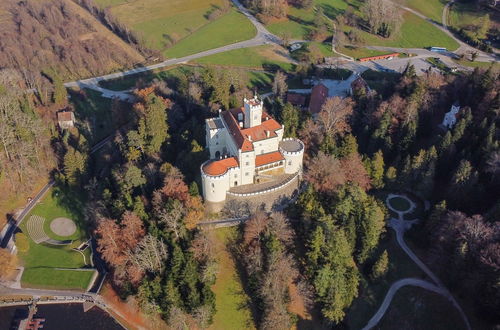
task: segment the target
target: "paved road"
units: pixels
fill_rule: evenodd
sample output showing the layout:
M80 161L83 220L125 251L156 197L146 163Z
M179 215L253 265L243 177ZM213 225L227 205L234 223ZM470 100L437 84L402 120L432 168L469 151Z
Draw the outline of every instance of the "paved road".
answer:
M415 286L423 288L445 296L445 292L439 287L427 281L421 279L411 278L404 278L393 283L387 293L381 305L377 311L369 321L367 325L362 330L367 330L375 327L385 314L392 301L393 298L399 289L405 286Z
M132 101L134 97L126 91L114 91L103 88L99 86L99 82L109 80L120 78L153 70L184 63L200 58L237 49L248 48L268 44L281 44L281 39L270 32L237 0L232 0L235 5L251 22L255 26L257 33L254 38L244 41L216 48L179 58L168 59L160 63L134 69L76 81L68 82L63 85L68 88L76 87L91 89L102 93L102 96L108 98L116 98L125 101Z
M404 239L404 235L405 231L411 228L418 220L413 220L409 221L404 219L404 214L411 212L411 211L402 212L392 209L389 204L390 208L398 214L398 218L391 218L389 221L389 226L395 231L398 244L405 252L435 284L430 283L426 281L410 278L400 280L392 284L384 299L383 303L379 309L363 329L366 330L373 328L378 323L385 313L395 293L402 287L406 285L416 285L440 294L449 300L459 312L465 324L467 329L471 329L470 324L467 317L458 303L453 296L439 279L413 252L407 245ZM400 197L408 200L413 209L416 205L404 195L391 195L386 199L388 200L393 197Z

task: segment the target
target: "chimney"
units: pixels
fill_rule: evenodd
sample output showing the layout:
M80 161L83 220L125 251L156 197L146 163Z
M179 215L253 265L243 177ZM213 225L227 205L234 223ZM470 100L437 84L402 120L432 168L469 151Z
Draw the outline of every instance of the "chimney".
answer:
M251 135L247 135L249 141L252 141L252 139Z
M268 130L266 130L266 135L268 139L270 136L270 131Z
M241 120L239 123L239 127L242 128L243 128L243 123Z
M266 121L270 119L268 118L270 117L266 116Z
M238 113L238 121L243 121L243 113L239 112L241 113Z

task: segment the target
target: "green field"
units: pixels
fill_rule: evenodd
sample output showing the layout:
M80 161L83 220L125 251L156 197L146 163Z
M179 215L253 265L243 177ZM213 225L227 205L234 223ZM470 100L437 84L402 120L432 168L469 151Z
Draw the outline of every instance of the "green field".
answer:
M445 33L434 26L429 22L413 14L407 12L403 14L404 21L397 35L387 38L379 37L364 31L358 31L360 35L364 40L364 44L381 46L405 48L423 48L433 46L443 47L449 50L454 50L458 48L459 44L453 39Z
M462 28L469 29L474 26L479 27L481 25L483 18L487 12L482 8L477 6L473 3L467 3L455 2L451 7L448 20L448 24L458 30ZM490 18L493 23L495 16L491 17L494 12L492 11L490 14ZM478 35L479 38L484 38L484 35Z
M237 227L229 227L227 228L221 228L216 230L217 244L216 248L218 257L219 271L216 282L212 288L216 298L216 313L210 329L255 329L249 307L250 301L249 297L244 293L243 288L238 276L234 261L229 251L225 247L235 238Z
M223 66L233 66L246 67L260 69L269 69L271 70L279 68L285 71L289 71L293 69L293 64L284 62L287 59L277 54L282 49L276 49L272 46L265 45L265 46L254 47L250 48L238 49L209 56L196 60L197 63L204 64L211 64Z
M465 325L458 311L445 297L418 287L402 287L395 295L389 307L377 326L377 328L384 329L455 329L457 330L466 329Z
M288 15L288 19L286 20L275 22L268 24L267 27L271 32L279 36L288 35L293 39L305 39L308 34L313 27L313 21L315 13L314 7L307 10L303 9L299 9L289 5ZM314 6L321 6L325 14L331 18L333 18L342 13L348 6L347 2L343 0L314 0Z
M135 31L146 40L148 46L159 50L163 50L173 41L177 41L190 35L203 26L209 23L208 14L216 8L220 8L227 7L230 3L226 0L170 0L166 1L162 0L96 0L97 3L104 7L107 7L117 19Z
M442 13L444 8L447 1L443 0L407 0L404 4L408 7L413 9L428 17L437 23L441 24L442 18Z
M475 68L487 68L492 67L496 69L499 69L500 67L500 63L498 62L478 62L476 61L472 62L466 59L462 59L464 60L454 60L456 63L465 66Z
M57 188L53 188L47 192L47 194L31 212L27 216L20 227L29 239L30 249L26 252L19 252L19 256L25 269L21 281L23 287L74 289L86 289L93 274L92 271L58 270L54 268L63 268L74 269L86 266L82 254L71 249L87 239L84 229L83 216L79 211L82 207L82 200L80 196L70 196ZM32 241L27 232L26 227L27 222L31 215L36 215L44 217L48 223L55 218L60 217L66 217L75 221L79 227L76 233L69 238L76 239L71 245L59 246L48 244L37 244ZM48 236L55 239L60 239L62 238L46 230L49 227L44 224L45 229ZM84 253L88 264L90 259L90 251L88 248Z
M163 52L166 57L173 58L177 58L215 48L253 38L256 34L256 29L244 15L233 9L230 12L219 19L201 28L195 33L180 41L172 47Z

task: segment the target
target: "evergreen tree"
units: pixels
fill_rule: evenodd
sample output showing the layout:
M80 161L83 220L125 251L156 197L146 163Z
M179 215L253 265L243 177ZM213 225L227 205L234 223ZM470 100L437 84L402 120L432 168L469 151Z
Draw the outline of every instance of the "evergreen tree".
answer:
M383 188L384 184L384 168L385 164L384 163L383 154L381 150L380 150L374 154L372 158L369 162L368 170L368 174L370 175L371 182L373 187L377 189Z
M297 137L297 132L300 126L300 115L299 110L289 103L286 103L283 108L282 113L281 111L282 123L285 128L284 137Z
M384 250L384 251L380 256L375 263L372 268L372 271L370 277L374 280L380 279L381 277L385 276L388 270L389 265L389 261L388 254L387 250Z
M161 98L152 94L148 98L145 110L144 125L145 123L145 134L146 148L147 152L151 154L159 152L162 145L168 138L168 132L167 117L164 103L162 102Z

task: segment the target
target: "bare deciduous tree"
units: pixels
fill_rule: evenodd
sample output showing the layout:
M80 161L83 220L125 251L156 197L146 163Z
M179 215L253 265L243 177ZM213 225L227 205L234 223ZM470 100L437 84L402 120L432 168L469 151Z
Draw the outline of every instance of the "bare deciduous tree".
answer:
M353 112L353 106L354 104L351 98L331 97L333 98L328 98L322 107L318 117L320 125L323 129L325 134L330 135L336 133L342 135L350 130L349 119Z
M129 251L129 260L141 269L145 271L149 271L156 274L161 273L164 268L166 264L167 252L167 248L163 241L149 234L142 239L137 246L133 251Z

